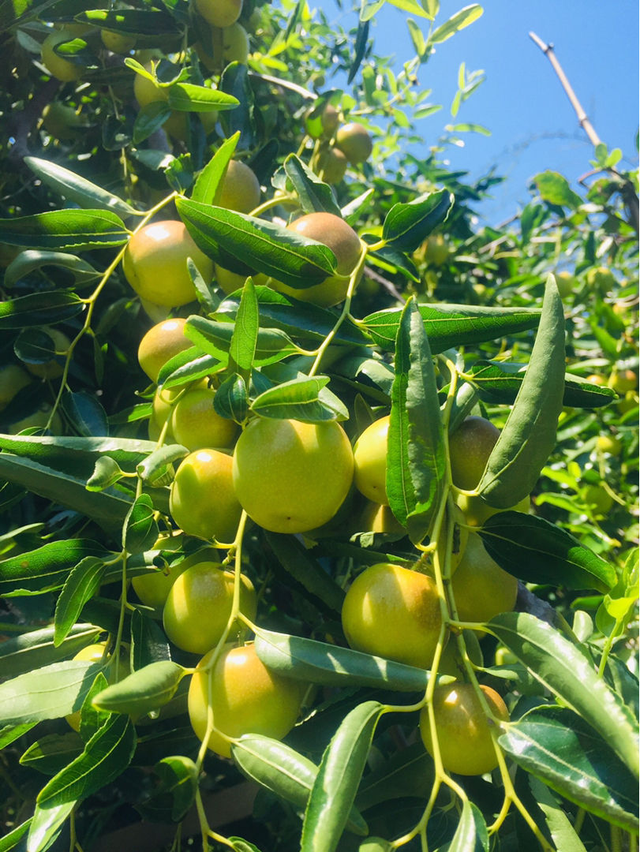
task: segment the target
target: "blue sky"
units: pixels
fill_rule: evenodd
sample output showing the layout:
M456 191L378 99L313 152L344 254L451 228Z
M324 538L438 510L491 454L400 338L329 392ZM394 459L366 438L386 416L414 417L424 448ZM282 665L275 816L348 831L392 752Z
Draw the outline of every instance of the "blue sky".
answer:
M578 124L576 116L547 58L528 37L529 29L555 46L556 54L598 134L610 149L620 147L626 156L623 165L636 164L635 134L638 126L638 0L608 0L607 4L592 0L487 0L482 18L438 47L438 51L419 72L420 86L434 89L430 101L444 104L443 110L417 124L420 132L427 141L437 137L446 123L452 122L449 109L456 87L458 68L463 60L468 70L484 69L487 80L461 108L455 121L483 124L493 132L490 137L465 133L465 148L450 148L450 167L467 169L477 178L495 164L508 181L493 190L494 199L484 202L478 212L492 225L513 214L528 199L527 182L534 174L548 168L562 172L573 183L589 169L592 148ZM395 55L398 65L414 54L407 27L407 13L387 4L377 15L371 31L379 55ZM310 0L310 6L323 8L330 19L338 19L346 29L356 14L339 10L334 0ZM467 4L467 0L442 0L436 26ZM415 18L426 34L428 21Z

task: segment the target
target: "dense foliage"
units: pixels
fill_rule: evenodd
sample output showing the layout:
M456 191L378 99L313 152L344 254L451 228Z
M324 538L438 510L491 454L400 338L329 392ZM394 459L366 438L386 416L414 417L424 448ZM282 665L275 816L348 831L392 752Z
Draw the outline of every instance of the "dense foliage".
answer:
M436 0L390 0L406 17L415 51L398 73L371 41L370 23L385 0L368 1L335 24L301 0L278 7L245 1L132 0L96 10L77 0L25 0L0 6L1 218L0 507L0 809L4 831L0 851L155 849L315 850L633 850L638 837L637 561L638 435L637 173L620 171L621 152L597 145L586 177L545 171L533 179L529 204L501 228L478 227L476 213L499 176L492 173L475 182L445 165L449 147L485 127L455 122L483 77L461 66L458 90L437 143L426 148L420 129L440 120L420 76L433 51L483 14L476 3L447 18Z

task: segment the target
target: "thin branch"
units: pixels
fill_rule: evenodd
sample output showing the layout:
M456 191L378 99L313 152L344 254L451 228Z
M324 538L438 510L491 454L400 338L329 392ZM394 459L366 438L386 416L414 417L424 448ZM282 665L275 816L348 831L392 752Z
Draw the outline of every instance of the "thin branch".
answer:
M594 147L601 143L601 140L590 122L586 113L579 101L555 54L554 49L552 44L547 44L540 39L534 32L529 32L530 37L548 58L560 81L577 115L580 125L586 133Z

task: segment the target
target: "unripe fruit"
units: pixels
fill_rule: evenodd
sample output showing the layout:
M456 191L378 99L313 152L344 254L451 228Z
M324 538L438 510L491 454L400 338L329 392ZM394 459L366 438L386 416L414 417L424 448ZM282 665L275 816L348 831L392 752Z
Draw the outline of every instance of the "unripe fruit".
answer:
M373 143L370 135L368 131L363 125L356 123L348 123L339 128L336 135L336 145L345 155L351 164L357 164L368 159L372 152L373 148Z
M491 734L492 723L485 715L479 699L472 684L456 683L436 687L433 704L441 758L445 770L464 775L483 775L497 767L498 762ZM499 694L488 686L480 685L481 689L492 714L500 720L505 722L509 720L508 710ZM420 732L427 751L433 755L433 748L427 707L420 713Z
M220 28L229 27L237 21L242 11L242 0L195 0L195 5L198 12L209 24Z
M34 375L46 379L52 379L60 377L64 370L64 357L67 352L70 345L70 340L64 333L55 328L44 327L42 329L47 335L53 339L56 355L53 359L44 363L25 363L27 370Z
M571 294L575 286L576 280L573 274L567 271L561 271L555 275L556 284L561 298L566 298Z
M616 370L611 374L608 385L620 394L635 390L638 386L638 377L637 373L629 369L623 370Z
M160 101L168 101L168 87L162 87L146 76L141 74L136 74L134 80L134 94L136 99L141 107ZM146 70L151 72L152 66L147 64Z
M370 500L383 505L388 505L388 500L386 492L386 466L388 433L390 417L387 415L376 421L366 428L355 443L354 450L354 457L355 469L354 478L355 484L359 491Z
M318 157L317 166L317 171L324 181L331 185L339 183L344 177L346 173L348 162L346 157L338 148L329 148Z
M599 386L603 386L607 385L607 381L605 377L601 375L596 374L592 374L587 376L585 380L589 382Z
M221 543L229 543L234 540L242 511L233 486L233 461L231 456L215 450L205 449L190 454L181 462L171 487L170 510L175 523L187 534L210 540L214 538Z
M207 707L210 694L214 727L222 733L212 732L207 744L208 748L223 757L231 757L230 742L224 737L238 738L244 734L251 733L282 739L293 727L298 716L301 700L301 691L299 683L271 672L258 658L254 644L242 647L226 647L210 673L205 670L214 651L209 652L199 663L190 685L188 700L190 721L197 736L203 741L207 727Z
M600 266L589 269L586 275L586 282L589 289L604 293L608 291L617 285L617 280L614 274L608 267Z
M75 35L68 30L64 29L50 33L42 44L41 53L42 61L52 76L63 82L69 82L77 80L82 76L85 70L84 66L76 64L55 53L54 48L58 45L74 39Z
M257 418L251 421L238 440L234 453L233 472L234 485L239 501L249 516L262 527L273 532L294 533L307 531L321 526L334 516L348 493L353 477L353 455L349 441L342 427L337 422L303 423L298 421Z
M424 243L425 256L427 261L434 266L439 267L446 263L449 257L449 249L443 236L439 234L431 234Z
M369 501L365 507L360 520L357 526L357 531L368 531L376 533L406 534L406 530L402 526L396 519L388 505L382 505Z
M196 298L196 292L187 267L187 258L191 258L206 282L212 281L213 263L196 245L182 222L167 220L146 225L131 237L123 258L123 271L132 288L143 298L157 305L175 307L186 304Z
M91 644L80 650L73 658L74 661L83 661L93 663L102 663L105 659L104 653L107 644L104 640L103 642ZM118 679L122 679L130 674L130 666L128 658L122 651L119 658ZM81 710L77 710L65 717L67 722L74 731L79 732L81 724ZM115 683L115 666L109 665L105 672L106 677L109 684Z
M349 276L359 261L361 254L361 244L358 235L345 221L336 215L324 212L318 212L305 215L287 225L288 230L328 246L336 256L337 262L336 274L328 277L321 282L306 289L298 289L268 278L269 287L301 301L308 302L324 307L330 307L344 300L349 286Z
M239 161L231 160L228 165L220 193L217 199L217 205L224 208L248 214L260 204L260 185L254 172L246 165Z
M607 453L614 456L618 456L622 450L622 444L618 438L612 435L600 435L597 439L596 446L598 451L602 453Z
M469 496L462 494L456 498L456 505L461 509L464 514L466 523L473 526L481 526L491 517L503 511L515 511L528 514L531 507L531 500L529 495L517 504L509 509L498 509L491 506L478 496Z
M340 121L339 112L332 104L328 103L325 106L321 114L312 117L315 108L311 108L306 117L306 128L309 135L313 138L319 138L322 136L329 138L333 136L339 125ZM316 80L314 85L322 85ZM320 120L320 125L318 125L318 117Z
M468 537L466 548L451 581L451 586L456 604L459 620L467 622L486 622L499 613L513 610L517 599L518 583L516 578L502 569L488 554L479 535L471 532Z
M105 48L116 54L124 55L128 55L134 48L137 40L135 35L129 35L125 33L103 29L101 31L101 39Z
M147 606L152 607L157 611L161 611L164 606L170 590L178 576L188 567L181 562L173 566L166 566L162 570L152 571L132 578L132 586L141 602Z
M0 411L4 410L20 390L30 384L32 380L28 373L19 366L15 364L7 364L0 367Z
M186 320L181 318L175 318L166 320L155 325L143 336L138 349L138 360L141 367L152 382L156 382L161 368L168 361L180 352L191 347L192 343L184 334Z
M175 406L171 418L171 430L176 441L191 451L207 448L223 448L230 447L233 443L238 431L238 426L234 421L221 417L215 410L213 406L215 391L209 388L196 388L185 393Z
M225 631L232 609L234 581L234 572L224 571L218 562L200 562L188 568L177 577L170 590L163 611L163 623L166 634L173 643L186 652L203 654L216 646ZM240 591L240 611L251 620L255 618L257 603L254 587L248 578L242 576ZM233 623L230 636L238 632L239 624Z
M229 27L221 28L214 28L204 36L209 45L208 53L200 43L196 43L196 51L200 59L209 71L218 73L228 64L235 61L246 65L250 50L249 37L243 26L236 22Z
M214 274L217 285L228 295L232 294L243 287L246 280L246 276L233 272L214 263Z
M580 491L580 497L596 514L605 515L612 509L614 501L612 497L603 486L592 484L586 484Z
M454 433L449 437L449 444L452 479L454 485L465 490L473 490L478 484L483 474L490 455L500 435L500 431L489 421L482 417L472 416L466 418Z
M26 429L35 427L43 429L47 427L51 418L49 429L52 434L57 435L61 434L63 430L62 420L57 412L51 417L52 406L46 402L42 402L37 410L33 412L21 419L13 422L7 428L7 433L15 435Z
M616 407L621 414L625 414L633 410L638 407L638 394L634 391L627 391L624 396L625 397L616 403Z
M71 141L77 138L81 128L86 126L83 121L72 106L55 101L46 105L42 114L42 127L53 137L61 141Z
M435 581L430 577L397 565L383 563L371 566L356 578L346 594L342 609L342 625L349 645L354 649L422 668L430 668L442 625L440 605Z

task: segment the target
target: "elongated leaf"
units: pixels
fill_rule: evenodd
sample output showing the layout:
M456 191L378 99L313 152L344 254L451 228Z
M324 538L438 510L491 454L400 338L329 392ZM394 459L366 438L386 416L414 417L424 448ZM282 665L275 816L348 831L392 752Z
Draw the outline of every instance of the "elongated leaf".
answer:
M290 337L321 342L334 327L337 317L334 312L308 303L301 302L277 292L268 287L257 285L255 290L260 312L260 323L262 327L278 328L287 333ZM334 338L335 344L358 345L367 345L371 342L369 337L353 323L348 318L339 328ZM217 314L236 318L239 300L235 295L226 299L218 306Z
M52 808L41 808L37 806L30 822L26 850L30 852L40 852L49 848L58 836L62 827L71 813L75 806L76 802L68 802Z
M36 594L61 588L66 581L70 571L79 561L92 557L102 559L112 556L111 552L96 542L86 539L70 539L59 542L50 542L33 551L0 561L0 594L7 597L23 594Z
M317 776L312 789L305 814L301 842L301 852L334 852L345 827L365 765L377 723L384 709L383 705L375 701L369 701L359 705L345 717L324 753Z
M578 834L566 814L560 806L552 792L538 779L530 778L529 785L535 797L537 804L544 813L546 822L553 841L558 849L562 849L565 852L586 852L586 848L580 839Z
M529 670L539 680L569 707L579 714L604 738L637 778L638 770L637 722L619 698L597 674L588 658L549 624L527 613L511 613L496 615L489 623L489 629Z
M227 353L220 350L218 358L208 354L203 355L200 348L194 346L176 355L163 365L158 376L158 384L167 389L180 386L205 377L215 372L221 367L221 356L225 363L228 359Z
M77 733L70 732L66 734L51 734L43 736L31 745L20 757L20 764L29 766L47 775L54 775L62 769L83 751L83 741Z
M239 213L178 198L175 203L180 214L196 244L207 254L224 265L224 259L220 257L219 247L251 267L295 288L307 288L316 284L335 272L337 262L334 253L321 243L303 237L278 225Z
M590 550L566 531L540 517L509 511L496 514L487 520L480 531L486 551L506 571L526 582L581 589L594 588L605 593L617 583L617 576L615 567Z
M432 33L429 38L429 42L433 44L437 43L441 43L448 39L464 28L468 26L482 16L484 9L478 4L472 4L462 9Z
M528 369L511 412L497 442L492 451L477 490L485 501L496 508L510 508L531 493L541 471L555 446L557 424L563 401L565 356L565 324L562 304L553 276L549 276L546 287L542 314Z
M446 220L454 202L454 196L447 190L441 190L434 193L427 194L409 203L397 203L391 209L384 220L382 238L390 245L404 252L414 252L422 242L435 228Z
M249 408L249 397L245 380L240 374L234 372L221 383L216 392L214 399L214 410L222 417L233 420L239 424L243 424L247 419Z
M84 310L84 306L77 294L63 291L53 291L48 293L34 293L13 299L6 300L0 303L0 331L11 331L23 328L31 328L53 323L72 318Z
M48 250L73 250L80 251L119 246L127 242L128 233L120 218L112 211L94 210L69 210L65 209L9 219L0 219L0 240L8 244Z
M230 343L229 353L230 357L241 372L248 373L252 366L258 340L259 326L259 309L252 278L249 277L244 286L236 318L234 331Z
M70 170L44 159L29 156L24 158L25 163L45 184L68 200L73 202L82 208L110 210L121 215L128 216L137 212L127 203L113 194Z
M299 583L329 613L340 613L345 595L344 590L335 582L321 565L317 562L297 539L290 535L266 532L266 537L278 560L295 581Z
M236 149L240 134L236 133L224 141L204 168L196 180L192 194L192 200L206 204L215 204L221 190L224 177L229 163Z
M15 849L20 841L27 833L33 818L29 818L28 820L22 823L5 834L0 839L0 852L9 852L9 850Z
M386 0L392 5L411 14L417 15L424 18L433 20L433 14L429 12L427 3L419 3L418 0ZM377 3L374 7L374 14L377 10Z
M281 419L294 419L309 422L340 421L348 418L348 411L342 402L326 386L330 380L327 376L303 377L283 383L260 394L251 405L251 409L260 416Z
M463 808L457 828L447 852L474 852L476 845L476 827L473 813L471 805L468 799L463 800Z
M57 648L67 636L78 618L86 602L92 598L99 588L105 569L104 561L96 557L90 556L84 558L71 570L56 604L54 643Z
M517 308L499 308L458 305L439 305L435 306L420 304L419 310L422 317L432 353L437 354L455 346L485 342L537 327L541 315L537 310ZM387 351L393 351L403 309L391 308L371 314L363 320L375 343Z
M131 505L131 499L110 489L97 493L86 491L84 480L73 477L26 458L15 456L9 453L1 453L0 458L0 477L20 485L40 496L89 516L106 530L111 532L120 527Z
M552 204L560 206L567 206L575 210L582 202L581 197L572 190L566 178L557 172L548 170L537 175L535 181L537 185L542 199Z
M119 682L108 687L93 699L94 706L117 713L126 713L134 715L143 714L159 708L168 702L174 695L185 672L182 666L167 660L152 663L136 671Z
M95 9L81 12L74 17L76 21L86 23L93 26L132 35L146 35L154 37L179 34L174 19L165 12L148 10L126 9L115 10Z
M193 316L188 319L184 334L209 355L222 361L227 361L235 328L235 324L227 322L218 322L201 317ZM274 363L300 351L286 334L278 329L259 329L257 339L253 361L255 366L259 366Z
M109 436L109 427L106 412L96 397L86 391L73 392L67 391L62 395L62 409L75 430L84 437L103 436Z
M236 97L219 90L187 83L176 83L168 89L168 104L172 110L191 112L207 112L234 109L240 103Z
M93 266L86 261L72 254L52 251L24 250L9 265L5 270L4 287L9 288L15 285L18 281L27 276L32 272L47 267L55 267L67 270L74 278L76 286L85 286L96 281L101 275Z
M158 524L154 516L155 511L151 497L147 494L141 494L131 506L124 523L122 542L123 548L130 553L140 553L150 549L159 536Z
M54 645L54 628L47 627L21 634L0 643L0 671L3 678L14 677L19 675L73 656L84 647L96 641L101 629L91 624L79 623L70 629L65 640Z
M310 760L283 743L265 736L247 733L231 746L232 757L244 775L299 808L305 808L318 772L318 767ZM366 823L358 811L352 807L346 826L348 830L364 836L367 831Z
M425 691L429 673L417 668L330 644L265 630L261 628L256 633L256 652L263 663L270 668L285 676L325 685L373 687L397 691L416 692Z
M362 781L356 799L356 804L363 812L391 799L413 796L428 799L433 779L433 762L421 743L416 743L391 755L389 759L375 765Z
M115 780L129 764L134 753L136 741L135 730L130 720L122 716L113 716L99 729L86 745L83 753L47 783L37 796L37 805L42 808L50 808L80 799L85 798Z
M543 781L566 798L587 810L629 831L638 832L638 811L637 782L627 768L611 750L604 739L596 734L582 719L570 710L557 707L538 707L525 715L516 723L509 725L506 732L499 738L499 743L516 762L530 773Z
M141 670L153 663L171 660L169 644L166 635L156 621L136 609L131 615L131 651L130 656L131 670L136 671Z
M444 437L431 352L420 313L414 300L407 303L400 322L396 344L395 377L392 389L392 404L388 440L386 491L393 514L408 531L413 543L421 542L428 531L431 520L441 498L446 474L446 460L444 452Z
M329 185L318 179L316 175L302 162L298 156L292 154L287 157L284 163L285 172L291 181L298 196L300 205L305 213L322 212L327 212L341 217L341 211L334 198L333 193Z
M29 724L15 725L9 725L0 727L0 749L4 748L21 737L35 726L36 723L27 723Z
M183 819L187 812L192 806L197 788L198 776L198 770L194 762L190 758L179 755L164 758L155 765L154 770L159 779L159 785L154 788L152 796L136 807L146 819L164 823L169 819L174 822L178 822Z
M349 71L347 81L350 85L355 78L366 52L368 41L370 24L368 20L363 20L361 17L358 22L358 28L357 28L353 59Z
M69 661L49 665L17 677L0 685L0 725L21 724L59 718L79 710L96 674L101 670L99 665L82 661Z

